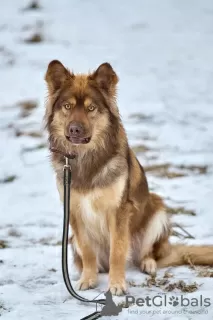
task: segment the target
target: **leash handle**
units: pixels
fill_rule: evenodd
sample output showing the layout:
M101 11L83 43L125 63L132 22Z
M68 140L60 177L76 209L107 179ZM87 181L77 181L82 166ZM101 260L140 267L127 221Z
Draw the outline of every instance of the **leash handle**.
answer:
M63 278L67 289L70 294L75 298L82 302L91 303L98 303L104 305L105 305L106 301L105 299L89 300L77 294L72 285L69 277L68 266L68 241L69 231L70 209L70 190L72 174L71 171L71 166L67 157L65 157L64 174L64 216L63 225L62 248L62 268ZM101 313L100 312L96 312L92 314L82 319L96 319L101 317Z
M96 319L101 318L101 313L99 312L95 312L81 319L82 320L95 320Z

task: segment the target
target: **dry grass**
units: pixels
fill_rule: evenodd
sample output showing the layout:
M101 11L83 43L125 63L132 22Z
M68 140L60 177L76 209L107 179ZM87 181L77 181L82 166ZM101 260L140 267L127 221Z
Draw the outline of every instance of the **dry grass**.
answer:
M38 105L37 101L31 100L25 100L27 101L22 101L18 103L18 107L19 106L21 110L20 117L23 118L28 117L32 112Z
M121 306L123 308L128 308L136 304L134 303L127 303L124 301L121 302L117 304L117 306Z
M37 101L33 100L24 100L26 101L22 101L18 103L18 105L21 109L30 111L36 108L38 105Z
M0 249L3 249L8 248L8 243L4 240L0 240Z
M199 174L206 174L208 171L208 166L206 165L202 166L196 165L178 165L180 166L176 166L180 169L186 170Z
M158 177L162 177L166 178L171 179L179 177L183 177L187 175L184 173L172 170L171 169L171 164L167 163L158 165L145 166L144 168L146 172L150 172L154 175Z
M128 283L130 287L140 287L142 288L146 287L151 288L152 286L157 287L161 287L159 288L164 289L164 286L168 284L169 282L170 281L166 278L159 279L155 277L150 277L146 279L145 282L138 284L137 284L133 281L129 281Z
M173 275L168 273L169 272L165 272L164 276L161 279L154 276L149 276L151 277L146 278L145 282L138 284L137 284L133 281L129 281L129 286L134 287L143 287L141 288L147 287L149 288L153 286L162 288L167 284L169 283L169 278L173 277Z
M188 165L173 165L169 163L165 163L163 164L159 164L147 166L144 167L145 171L150 173L158 177L162 177L164 178L171 179L188 176L191 174L206 174L208 171L208 166Z
M62 245L62 241L61 240L57 241L54 241L56 240L52 237L47 237L45 238L41 238L40 240L36 241L32 241L34 245L35 244L40 244L46 246L60 246Z
M8 236L14 237L18 238L21 237L21 233L17 230L15 228L11 228L8 232Z
M213 278L213 269L211 269L207 266L208 267L196 267L197 275L199 277L206 277Z
M172 230L171 235L176 236L182 239L195 239L195 237L193 236L179 224L177 223L173 223L172 225L171 223ZM178 232L180 231L174 230L174 228L176 228L180 229L182 233Z
M31 44L40 43L44 41L43 35L41 33L37 32L35 33L28 38L23 41L26 43Z
M163 277L164 278L166 279L173 278L173 274L166 271Z
M7 309L5 307L3 302L1 300L0 303L0 317L2 315L2 311L7 311Z
M51 245L56 246L61 246L62 245L62 241L60 240L55 242Z
M180 280L176 282L170 282L170 279L173 278L173 275L167 272L166 271L163 277L163 278L152 277L152 276L146 279L145 282L141 283L142 284L137 284L133 281L131 281L129 282L129 286L134 287L140 287L142 288L147 287L149 288L154 287L161 288L163 291L170 292L176 289L180 290L180 291L185 293L188 292L193 292L197 290L201 286L195 282L191 284L188 284L186 283L182 280Z
M175 230L172 230L171 235L177 237L181 239L195 239L192 235L182 234L179 232Z
M192 216L196 216L196 215L195 211L187 209L186 209L183 207L182 206L178 207L172 207L166 206L166 209L167 213L172 215L177 214L183 214Z
M185 177L186 175L186 174L173 171L169 171L171 172L165 172L160 176L166 177L164 178L172 179L176 178Z
M11 175L7 176L5 178L1 179L0 180L0 184L4 184L13 182L14 181L18 178L17 177L16 175Z
M146 152L150 150L150 148L146 146L141 144L141 145L134 146L131 148L133 151L134 152L137 154L138 153Z
M26 110L22 110L24 111L21 111L20 116L20 118L25 118L27 117L32 113Z
M31 152L43 149L47 147L47 144L45 143L41 143L39 144L34 147L29 147L23 148L21 153L23 153L21 154Z
M144 121L149 121L153 120L153 116L149 115L146 115L142 113L135 113L133 114L132 114L128 117L131 119L135 120L139 122Z
M25 136L36 138L41 138L42 136L42 132L38 131L24 131L17 129L16 128L15 133L16 137Z
M179 280L179 281L172 283L171 283L167 286L165 288L166 291L169 292L173 291L173 290L177 289L184 293L189 293L194 292L198 290L200 286L199 284L195 282L191 284L186 284L183 280Z
M144 283L138 284L137 284L133 281L128 281L128 285L131 287L144 287Z
M164 278L164 277L160 279L159 279L155 277L149 277L151 278L147 278L145 283L144 287L149 287L149 288L153 286L158 287L163 289L165 285L167 285L169 282L168 278Z
M36 10L41 9L41 7L38 1L34 0L28 5L28 6L23 9L26 10Z

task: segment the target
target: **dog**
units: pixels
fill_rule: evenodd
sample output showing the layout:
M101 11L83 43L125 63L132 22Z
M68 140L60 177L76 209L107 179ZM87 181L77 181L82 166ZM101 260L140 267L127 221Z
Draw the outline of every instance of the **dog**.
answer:
M49 137L50 149L61 153L50 152L52 164L56 174L57 185L61 200L63 202L63 177L64 155L69 156L72 170L70 222L72 230L72 245L74 261L81 274L77 289L82 290L93 288L97 285L99 272L109 272L109 289L113 295L123 295L127 291L125 276L126 261L130 261L144 272L154 275L158 267L176 266L190 263L204 265L213 265L213 246L200 246L170 245L169 238L171 229L169 220L163 201L158 195L149 192L148 185L144 170L128 143L127 136L120 117L116 99L118 76L109 63L103 63L95 71L88 74L75 74L64 67L61 62L54 60L48 66L45 77L48 93L45 115L45 122Z

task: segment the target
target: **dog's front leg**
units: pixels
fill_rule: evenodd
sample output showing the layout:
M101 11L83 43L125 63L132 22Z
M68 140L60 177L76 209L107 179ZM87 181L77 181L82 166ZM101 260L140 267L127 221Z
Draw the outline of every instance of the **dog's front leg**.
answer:
M89 240L85 234L85 229L84 231L81 223L78 224L80 225L75 225L75 229L73 230L74 236L76 240L76 249L82 261L82 271L80 279L77 284L77 289L80 290L85 290L96 287L97 283L97 269L96 256Z
M127 204L125 209L120 208L116 214L112 214L110 218L110 262L109 285L109 289L113 295L122 295L126 293L125 267L129 248L129 221L130 213L127 208L129 204Z

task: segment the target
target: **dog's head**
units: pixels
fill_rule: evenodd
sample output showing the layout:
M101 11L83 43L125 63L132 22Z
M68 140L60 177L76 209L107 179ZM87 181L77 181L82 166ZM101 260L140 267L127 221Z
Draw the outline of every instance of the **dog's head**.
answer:
M113 125L119 118L119 114L116 103L116 85L118 81L118 77L109 63L104 63L94 72L86 75L80 74L75 74L66 69L59 61L55 60L49 63L45 78L48 88L48 101L46 107L46 113L45 118L50 137L50 141L53 145L66 153L86 151L101 146L105 147L105 136L112 134L111 130Z

